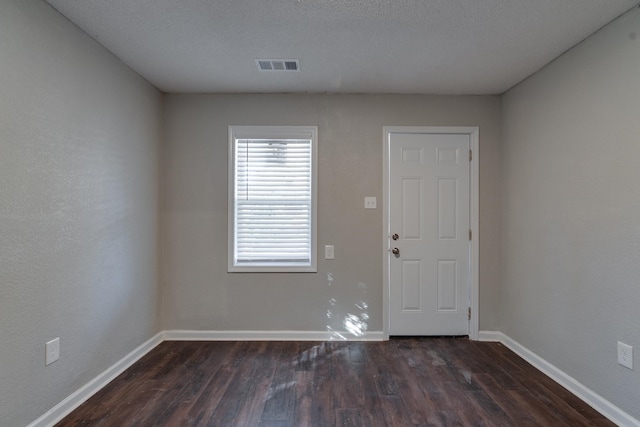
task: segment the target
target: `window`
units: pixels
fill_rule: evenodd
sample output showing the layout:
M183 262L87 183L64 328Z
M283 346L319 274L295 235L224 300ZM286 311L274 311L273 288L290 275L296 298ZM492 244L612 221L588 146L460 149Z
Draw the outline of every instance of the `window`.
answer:
M299 126L282 127L244 126L229 126L229 187L228 191L229 243L228 272L316 272L316 201L317 127Z

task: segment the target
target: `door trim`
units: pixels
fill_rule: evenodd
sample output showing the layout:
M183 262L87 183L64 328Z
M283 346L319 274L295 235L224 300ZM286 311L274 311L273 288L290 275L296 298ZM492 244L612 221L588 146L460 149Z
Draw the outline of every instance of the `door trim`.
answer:
M469 292L470 298L471 318L469 322L469 339L478 341L479 321L479 240L480 236L479 227L479 127L466 127L402 126L383 126L383 247L383 333L384 339L389 339L389 324L390 316L389 312L390 278L389 258L390 242L390 211L389 200L390 178L389 168L390 156L390 142L389 133L415 133L464 134L469 135L471 149L473 154L469 169L470 183L469 191L470 197L470 226L472 234L472 239L470 247L470 288Z

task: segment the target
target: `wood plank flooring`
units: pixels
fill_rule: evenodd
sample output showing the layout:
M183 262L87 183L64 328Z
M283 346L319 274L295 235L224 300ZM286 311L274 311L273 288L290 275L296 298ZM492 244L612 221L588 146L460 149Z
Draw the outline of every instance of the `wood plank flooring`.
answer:
M256 426L269 427L304 426L615 426L596 411L500 344L447 338L397 338L383 342L163 342L63 420L56 426Z

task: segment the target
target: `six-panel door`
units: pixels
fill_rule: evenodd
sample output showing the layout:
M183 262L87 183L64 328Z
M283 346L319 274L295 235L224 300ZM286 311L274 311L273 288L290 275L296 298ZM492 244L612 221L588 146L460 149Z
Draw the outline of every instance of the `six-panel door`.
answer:
M389 331L391 335L467 335L469 330L468 318L470 271L469 220L469 160L470 138L468 134L390 133L389 198L390 235L398 233L398 240L389 240L390 248L398 248L398 256L389 251L390 294L389 299Z

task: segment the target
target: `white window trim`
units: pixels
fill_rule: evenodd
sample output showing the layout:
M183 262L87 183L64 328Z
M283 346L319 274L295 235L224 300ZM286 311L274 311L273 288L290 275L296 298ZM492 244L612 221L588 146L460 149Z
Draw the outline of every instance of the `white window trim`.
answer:
M229 126L228 131L228 272L317 272L317 144L317 138L318 130L317 126ZM266 138L301 139L311 139L311 182L312 199L311 218L311 230L310 265L301 266L273 265L238 266L234 264L235 243L235 139L264 139Z

